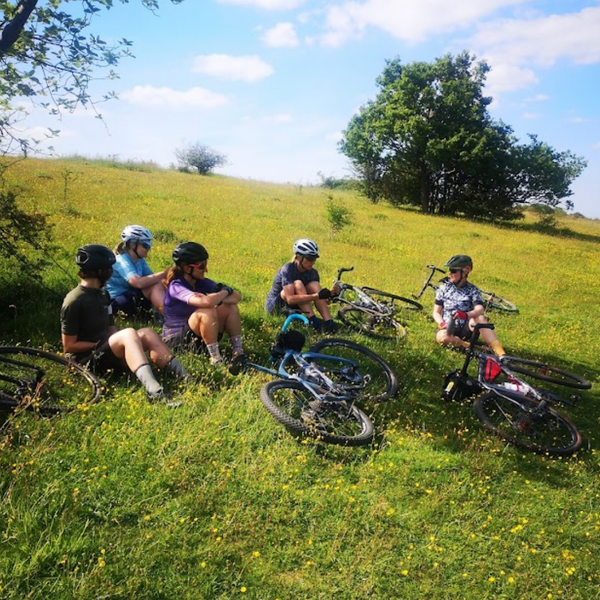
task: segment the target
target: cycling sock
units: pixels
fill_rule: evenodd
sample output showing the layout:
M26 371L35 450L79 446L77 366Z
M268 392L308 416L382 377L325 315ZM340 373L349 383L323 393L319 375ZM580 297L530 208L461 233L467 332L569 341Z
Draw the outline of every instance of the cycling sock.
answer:
M501 357L505 355L506 353L502 346L501 342L498 340L494 340L489 344L491 348L496 355L496 356Z
M165 367L165 370L169 373L180 379L184 379L188 376L188 372L184 367L174 355Z
M211 364L214 364L222 362L222 358L218 342L211 344L207 344L207 349L209 353L211 361Z
M154 395L158 394L162 390L162 386L156 379L152 370L152 369L148 363L146 363L137 368L134 373L146 390L149 395Z
M315 314L308 319L311 326L318 332L320 332L322 328L322 320L317 317L316 316Z
M236 356L243 353L242 342L242 336L240 335L236 335L232 337L231 337L230 341L232 349L233 356Z

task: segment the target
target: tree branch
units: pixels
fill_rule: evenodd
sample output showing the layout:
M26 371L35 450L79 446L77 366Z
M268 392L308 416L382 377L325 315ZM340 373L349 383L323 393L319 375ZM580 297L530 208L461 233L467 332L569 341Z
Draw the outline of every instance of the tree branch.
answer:
M0 57L5 55L12 47L16 42L32 12L36 7L38 0L21 0L18 5L13 17L5 26L0 34Z

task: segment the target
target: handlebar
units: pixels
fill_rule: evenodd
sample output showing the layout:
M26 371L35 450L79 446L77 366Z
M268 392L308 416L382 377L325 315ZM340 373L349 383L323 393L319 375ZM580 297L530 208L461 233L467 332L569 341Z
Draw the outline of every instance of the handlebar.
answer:
M295 313L288 316L285 321L282 327L282 332L285 332L289 327L291 323L295 320L301 320L305 325L309 325L309 320L304 314Z
M437 271L444 274L446 273L445 271L439 268L438 268L434 265L427 265L427 268L430 269L435 272L436 271Z
M353 265L352 267L346 268L343 267L339 269L337 275L337 279L339 280L341 279L341 275L345 272L350 272L354 270L354 269Z

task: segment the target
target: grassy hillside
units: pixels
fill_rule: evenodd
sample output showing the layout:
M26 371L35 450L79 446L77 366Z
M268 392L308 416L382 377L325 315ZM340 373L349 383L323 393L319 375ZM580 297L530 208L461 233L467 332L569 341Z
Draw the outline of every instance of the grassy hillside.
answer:
M579 455L565 461L527 455L485 435L468 404L445 404L439 398L444 374L460 366L460 356L433 345L434 326L429 316L433 295L423 297L428 310L411 318L409 336L401 346L357 338L390 361L402 382L396 401L372 410L378 443L367 449L347 449L297 442L270 418L257 399L264 377L244 374L236 378L210 368L203 359L183 357L199 377L199 383L181 392L186 404L176 411L148 404L136 384L111 380L102 403L60 418L42 419L24 415L12 419L0 434L0 598L274 598L588 599L600 596L598 537L600 528L598 367L597 302L600 226L596 221L564 218L559 236L536 233L530 221L507 229L372 205L350 193L152 170L132 171L78 161L26 160L8 171L9 182L20 186L22 205L50 213L58 245L51 266L35 286L20 283L18 266L5 264L0 273L0 340L59 349L58 311L62 297L74 284L74 253L80 244L96 242L114 246L124 225L139 221L158 237L149 259L155 270L168 265L174 244L190 239L203 243L210 252L209 276L242 290L245 345L250 353L264 359L281 321L264 316L263 303L274 273L291 255L292 240L306 236L318 240L322 256L317 265L323 282L332 281L340 265L356 267L348 280L405 295L420 290L428 263L442 264L452 253L470 253L476 261L472 281L517 303L519 314L492 317L509 353L548 360L585 376L597 384L569 414L587 439ZM331 195L353 212L354 224L332 238L325 207Z

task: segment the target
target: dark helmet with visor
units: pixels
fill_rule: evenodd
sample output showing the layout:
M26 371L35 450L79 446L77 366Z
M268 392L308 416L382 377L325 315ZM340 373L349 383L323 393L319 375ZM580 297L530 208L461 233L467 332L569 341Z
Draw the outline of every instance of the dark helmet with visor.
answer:
M184 264L193 264L205 261L210 257L205 247L198 243L194 242L185 242L178 245L173 251L172 256L173 260L177 265Z
M111 268L116 261L115 255L111 249L101 244L90 244L80 247L77 252L76 259L77 265L84 271L94 271Z
M451 257L444 265L450 269L465 269L469 271L473 270L473 264L472 260L470 256L458 254Z

